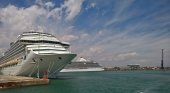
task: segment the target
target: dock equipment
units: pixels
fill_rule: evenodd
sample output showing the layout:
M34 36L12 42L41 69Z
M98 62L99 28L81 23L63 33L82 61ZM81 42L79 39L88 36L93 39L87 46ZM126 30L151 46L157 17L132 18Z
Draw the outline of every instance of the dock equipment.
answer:
M45 78L42 79L30 77L16 76L6 76L0 75L0 89L14 88L17 87L29 86L38 85L45 85L49 84L49 79Z

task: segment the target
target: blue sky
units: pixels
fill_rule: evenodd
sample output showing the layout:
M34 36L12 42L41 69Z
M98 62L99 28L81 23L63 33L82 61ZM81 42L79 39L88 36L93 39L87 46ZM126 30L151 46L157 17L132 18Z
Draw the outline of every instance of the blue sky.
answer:
M78 57L82 56L86 58L92 59L98 62L104 66L126 66L129 64L140 64L143 66L160 66L161 56L161 48L165 49L165 65L170 66L170 6L169 7L170 1L168 0L64 0L1 0L0 3L0 51L3 52L9 47L9 43L16 39L17 35L32 28L43 28L45 33L46 32L53 34L61 41L66 41L71 43L71 48L72 52L77 53Z

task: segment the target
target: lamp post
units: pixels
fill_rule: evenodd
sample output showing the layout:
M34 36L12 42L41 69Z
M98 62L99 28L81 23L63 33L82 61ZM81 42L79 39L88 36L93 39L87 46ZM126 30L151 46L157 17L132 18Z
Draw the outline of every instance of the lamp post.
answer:
M164 68L164 63L163 56L164 58L163 50L165 49L162 49L162 54L161 67L162 71Z

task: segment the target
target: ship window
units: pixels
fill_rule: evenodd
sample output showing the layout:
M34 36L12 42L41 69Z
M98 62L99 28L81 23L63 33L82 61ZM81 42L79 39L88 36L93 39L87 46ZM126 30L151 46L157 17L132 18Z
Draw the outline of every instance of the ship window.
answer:
M57 58L61 60L63 58L59 57Z
M35 62L36 62L34 58L32 59L34 63Z
M24 61L26 58L26 54L24 57Z
M43 61L42 57L41 59L40 57L40 61Z
M34 40L20 40L21 42L34 43L46 43L59 44L65 46L71 46L69 44L65 44L60 42L54 41L41 40L36 41Z
M33 49L33 51L46 51L50 50L63 51L67 51L65 50L53 49Z

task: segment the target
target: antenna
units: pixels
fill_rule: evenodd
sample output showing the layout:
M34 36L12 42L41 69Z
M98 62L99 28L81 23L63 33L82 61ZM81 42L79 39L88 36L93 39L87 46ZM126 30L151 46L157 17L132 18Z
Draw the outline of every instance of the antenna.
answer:
M164 68L164 63L163 56L164 58L163 50L165 49L162 49L162 54L161 67L162 71Z

